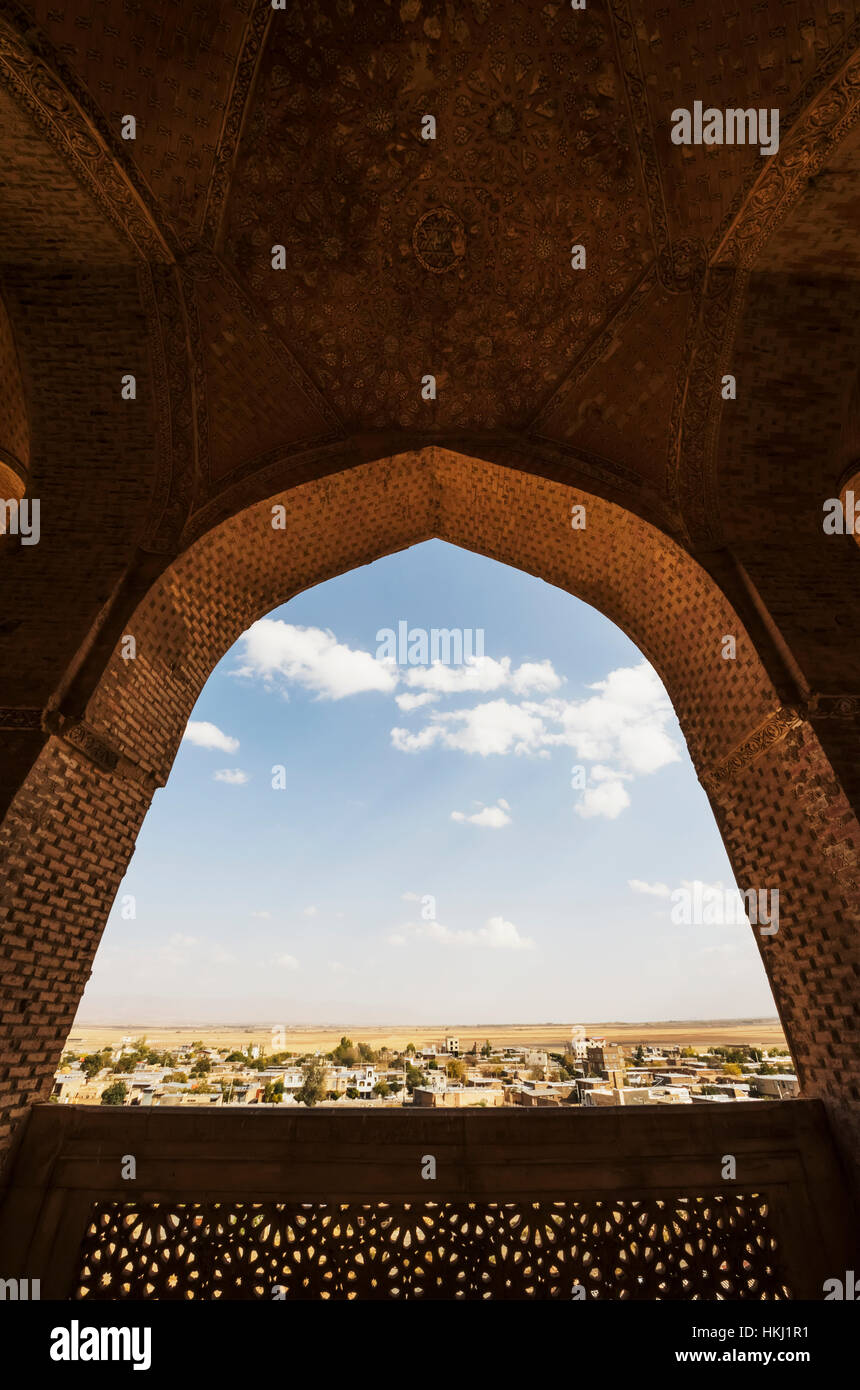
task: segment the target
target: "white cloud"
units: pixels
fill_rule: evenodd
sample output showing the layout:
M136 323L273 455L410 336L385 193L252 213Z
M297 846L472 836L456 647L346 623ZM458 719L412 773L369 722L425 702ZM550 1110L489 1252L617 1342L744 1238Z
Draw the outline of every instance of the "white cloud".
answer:
M681 756L664 727L672 720L672 707L655 672L645 661L633 668L619 668L588 688L598 693L582 700L567 701L556 698L517 704L503 699L483 703L466 710L431 713L429 724L415 733L401 728L392 729L392 744L401 751L417 752L439 743L444 747L481 755L519 753L537 754L558 745L571 746L581 758L596 763L593 780L616 781L655 771Z
M607 781L632 780L633 774L619 771L601 764L595 764L590 768L588 776L590 781L595 782Z
M575 805L574 810L580 817L588 819L598 817L614 820L630 805L630 798L621 781L607 781L600 782L596 787L586 788L580 801Z
M548 744L564 744L574 748L580 758L600 763L609 762L618 765L618 771L641 775L654 772L680 758L680 752L665 730L673 716L671 705L659 678L647 662L643 661L635 667L615 669L603 680L589 686L596 694L582 701L549 700L538 706L527 706L539 711L546 720L560 725L559 731L549 733L543 741ZM612 776L613 768L603 768L602 774Z
M438 701L439 694L431 692L425 692L418 694L401 693L395 697L396 704L405 714Z
M559 688L563 679L557 675L549 659L538 663L522 663L511 676L510 687L515 694L524 695L531 693L548 693Z
M319 911L318 907L314 905L310 905L303 910L303 915L310 918L317 916Z
M271 920L272 914L267 909L262 911L255 911L250 914L252 918L263 920Z
M390 944L397 946L405 945L409 940L424 939L446 947L503 950L533 950L536 944L531 938L523 937L516 926L499 916L489 918L484 926L476 931L455 931L436 921L429 921L418 924L408 923L396 932L391 933L387 938Z
M408 713L436 701L442 695L496 691L509 687L516 695L547 694L560 688L563 682L549 660L523 663L514 669L510 656L499 660L483 655L458 665L437 661L429 665L399 667L391 660L379 660L373 653L341 644L330 630L294 625L279 619L265 618L255 623L242 637L242 663L232 674L243 677L258 677L283 689L290 681L314 692L319 699L339 699L368 690L390 695L401 683L408 690L396 696L399 708Z
M170 936L166 944L157 949L155 954L159 965L181 967L187 965L199 944L199 939L191 936L175 933Z
M501 799L494 807L482 806L481 810L470 815L456 811L451 812L451 819L458 822L465 822L479 826L491 828L501 828L511 823L511 817L508 813L510 809L507 802Z
M583 762L591 763L586 789L574 810L583 818L616 819L631 803L623 783L654 772L681 758L680 750L668 731L674 719L671 703L656 673L644 660L634 667L618 668L587 688L594 693L578 701L553 697L516 703L502 698L457 711L431 711L425 727L412 731L397 726L391 730L392 746L402 752L417 753L436 746L481 756L517 754L547 759L557 746L571 747ZM504 662L492 664L496 676L501 670L512 688L551 688L560 681L548 662L525 664L510 676ZM454 820L474 819L458 811ZM484 824L503 823L486 818Z
M644 894L667 898L671 895L671 889L667 884L660 882L649 884L648 882L636 879L628 880L629 886L633 891Z
M485 926L478 931L479 944L495 949L525 950L534 948L535 944L532 939L522 937L517 927L500 916L494 916L488 920Z
M483 693L509 688L519 695L550 692L559 688L563 682L547 659L539 663L524 663L513 671L511 657L504 657L499 661L487 656L481 656L461 665L451 665L438 661L426 666L407 667L403 674L404 683L410 687L443 694L452 694L478 692Z
M171 967L181 970L187 969L192 964L228 965L236 962L234 954L223 947L217 945L211 946L197 937L175 932L168 939L167 943L158 948L154 953L154 958L158 967Z
M188 722L183 737L183 741L187 741L199 747L233 753L239 749L239 740L227 735L215 725L206 721L192 721Z
M245 785L249 780L249 774L240 769L223 769L216 771L213 775L213 780L232 785Z
M421 751L437 742L450 749L487 756L491 754L523 753L537 749L543 730L542 721L523 707L503 700L497 700L479 705L469 710L433 714L431 723L415 735L402 728L391 729L392 746L403 752Z
M372 654L340 644L331 631L293 625L277 619L264 618L256 622L243 636L244 663L235 674L261 677L267 681L293 682L315 693L317 698L335 700L366 691L392 693L398 682L397 667L391 662L378 661Z
M406 891L401 896L402 901L413 901L417 902L421 900L419 894L411 891Z
M274 964L282 968L292 971L298 969L298 960L292 955L285 953L275 957Z

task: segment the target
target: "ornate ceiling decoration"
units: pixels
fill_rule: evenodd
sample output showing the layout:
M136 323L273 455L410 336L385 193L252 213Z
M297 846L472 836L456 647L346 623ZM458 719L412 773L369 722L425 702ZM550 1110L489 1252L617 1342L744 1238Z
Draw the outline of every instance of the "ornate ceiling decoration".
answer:
M608 16L598 4L576 13L557 3L539 10L523 0L450 6L417 0L360 7L340 0L317 0L280 12L270 25L251 110L246 120L224 223L222 251L316 375L345 421L354 426L515 428L552 394L581 349L618 308L654 257L648 210ZM432 406L420 398L420 380L426 372L436 376L438 397ZM571 246L586 246L587 270L571 269ZM287 269L271 270L271 247L285 245ZM421 139L422 116L436 118L436 140Z
M860 106L857 0L804 17L773 0L727 14L725 35L692 4L657 9L644 0L594 0L575 13L564 0L292 0L279 12L266 0L224 0L211 12L189 0L129 3L109 17L97 0L0 2L0 97L8 140L0 257L12 264L56 259L62 248L76 265L138 260L157 401L159 466L144 543L164 553L212 499L243 496L250 480L334 467L410 441L437 440L504 461L527 456L545 468L579 470L687 537L711 546L720 542L718 455L725 412L713 385L730 366L752 272L767 269L788 210L841 179L842 219L785 268L816 275L849 241L846 152ZM667 112L703 88L781 106L780 152L764 163L741 149L678 150L668 142ZM141 138L127 144L117 137L118 112L137 109ZM586 247L587 269L571 268L571 246ZM271 269L272 246L286 247L286 270ZM425 374L436 377L436 400L420 397ZM421 139L426 115L436 120L435 139Z

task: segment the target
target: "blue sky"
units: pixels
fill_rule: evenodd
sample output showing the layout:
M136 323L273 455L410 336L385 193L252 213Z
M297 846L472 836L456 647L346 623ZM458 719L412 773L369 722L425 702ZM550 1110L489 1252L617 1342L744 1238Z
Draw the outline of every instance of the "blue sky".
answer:
M673 925L669 892L691 882L733 884L724 849L662 685L632 642L598 612L538 579L440 542L428 542L318 586L277 609L241 639L214 669L199 699L166 787L157 793L109 920L78 1018L86 1021L319 1023L570 1022L773 1016L776 1012L749 925ZM483 629L484 658L470 666L397 666L377 659L377 633L403 620L413 629Z

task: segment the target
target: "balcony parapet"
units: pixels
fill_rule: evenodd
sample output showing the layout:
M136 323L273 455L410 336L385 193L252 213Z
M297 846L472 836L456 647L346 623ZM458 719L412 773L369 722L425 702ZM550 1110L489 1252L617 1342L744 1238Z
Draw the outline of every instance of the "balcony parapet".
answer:
M32 1110L0 1213L0 1276L40 1278L43 1298L488 1298L821 1299L824 1281L856 1266L846 1192L821 1102L797 1100L634 1110L367 1110L214 1111L39 1105ZM731 1156L735 1177L723 1178ZM134 1180L122 1176L134 1159Z

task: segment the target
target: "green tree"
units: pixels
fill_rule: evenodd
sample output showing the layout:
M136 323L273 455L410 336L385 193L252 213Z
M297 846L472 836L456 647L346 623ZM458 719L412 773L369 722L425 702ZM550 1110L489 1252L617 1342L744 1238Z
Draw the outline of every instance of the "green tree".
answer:
M352 1040L343 1035L338 1044L329 1055L337 1065L352 1067L359 1059L359 1052Z
M388 1096L391 1093L389 1085L385 1080L379 1080L373 1088L373 1093L381 1098Z
M637 1066L642 1066L644 1062L644 1049L641 1043L637 1045L637 1046L634 1052L634 1060Z
M182 1071L175 1071L165 1075L164 1079L164 1083L184 1084L188 1082L189 1079L187 1074Z
M465 1082L467 1075L467 1068L465 1062L459 1058L451 1058L447 1064L447 1073L449 1078L461 1082Z
M123 1105L129 1089L123 1081L117 1081L106 1087L102 1094L101 1099L101 1105Z
M325 1097L326 1091L325 1081L326 1075L326 1068L319 1062L313 1061L304 1068L304 1077L302 1085L296 1092L296 1101L309 1107L319 1104Z
M191 1076L204 1076L211 1071L211 1061L207 1058L202 1058L195 1062L191 1072Z
M112 1066L112 1072L120 1074L127 1074L133 1071L137 1063L137 1057L133 1054L127 1054L120 1057Z
M283 1099L284 1085L282 1079L265 1083L262 1097L263 1103L270 1104L277 1104L282 1103Z
M493 1048L489 1040L486 1040L481 1049L481 1055L488 1058L492 1055Z
M354 1100L359 1098L359 1090L353 1086L349 1086L346 1090L345 1094L348 1099Z
M416 1086L423 1086L426 1082L426 1076L419 1067L407 1064L406 1071L406 1087L409 1094L413 1093Z
M95 1075L104 1067L105 1063L104 1059L101 1054L87 1054L83 1057L81 1065L87 1079L91 1079Z

